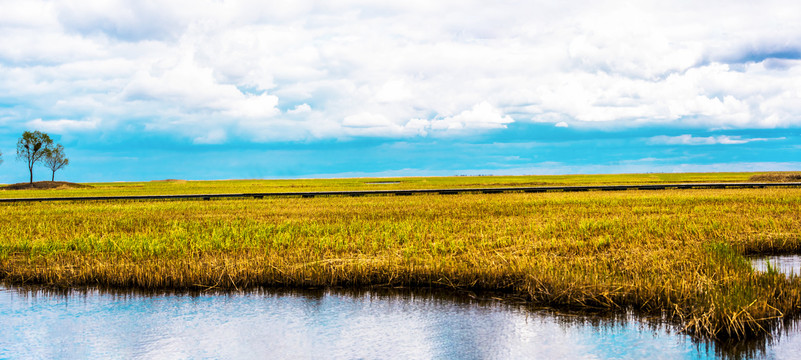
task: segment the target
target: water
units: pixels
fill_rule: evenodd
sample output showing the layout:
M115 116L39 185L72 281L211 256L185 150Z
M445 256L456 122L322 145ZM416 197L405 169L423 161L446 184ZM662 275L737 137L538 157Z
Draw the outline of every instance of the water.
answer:
M56 292L35 288L15 288L0 286L0 358L110 358L157 359L195 358L390 359L482 359L486 358L569 359L701 359L725 356L756 358L794 358L801 347L801 335L796 331L760 345L727 353L714 345L695 342L658 321L649 322L632 314L615 317L565 315L546 310L535 310L505 302L472 300L468 297L416 292L391 291L341 292L327 290L296 292L261 292L221 294L145 294L129 292L104 292L92 289Z
M777 255L775 256L763 256L751 258L752 267L756 271L766 272L768 269L768 262L772 268L781 273L788 275L801 275L801 255Z

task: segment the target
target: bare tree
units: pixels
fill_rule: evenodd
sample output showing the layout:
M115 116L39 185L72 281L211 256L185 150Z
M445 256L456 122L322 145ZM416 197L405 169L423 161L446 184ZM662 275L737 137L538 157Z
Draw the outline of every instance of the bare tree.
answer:
M26 162L30 173L30 183L33 184L33 168L35 164L43 159L53 144L52 139L45 133L34 131L33 132L25 131L22 135L17 144L17 159Z
M63 145L57 144L53 147L47 150L44 159L43 158L44 165L52 171L52 176L51 181L54 181L54 176L56 171L63 168L69 164L69 160L65 157Z

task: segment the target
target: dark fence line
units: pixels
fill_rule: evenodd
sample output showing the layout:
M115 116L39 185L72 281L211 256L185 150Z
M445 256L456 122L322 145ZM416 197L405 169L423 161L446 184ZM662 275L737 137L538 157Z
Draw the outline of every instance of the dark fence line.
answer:
M6 203L23 202L62 201L91 201L114 200L169 200L196 199L209 200L219 198L252 198L261 199L265 197L293 197L310 198L320 196L349 196L384 195L406 196L417 194L430 194L451 195L469 193L475 193L492 194L514 192L532 193L553 192L608 191L643 190L692 189L760 188L794 188L801 187L801 182L793 182L791 183L697 183L675 184L623 185L573 186L510 187L498 188L466 188L432 189L375 190L347 191L290 192L266 193L207 194L163 195L98 196L84 197L53 197L31 198L1 198L0 202Z

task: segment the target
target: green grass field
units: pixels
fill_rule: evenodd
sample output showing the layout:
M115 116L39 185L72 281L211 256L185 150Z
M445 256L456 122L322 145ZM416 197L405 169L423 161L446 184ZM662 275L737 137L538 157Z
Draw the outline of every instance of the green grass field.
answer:
M801 254L801 189L770 189L682 190L567 193L532 193L351 197L245 199L202 201L121 201L0 204L0 280L12 284L49 284L55 286L92 286L155 289L239 289L263 286L303 287L314 286L393 286L458 288L499 291L526 297L534 304L582 309L635 309L648 313L665 314L690 333L717 338L743 338L769 332L773 323L801 312L801 278L773 272L754 272L744 255L764 253ZM364 183L391 179L170 182L91 184L91 188L77 189L1 192L4 197L83 195L165 194L368 189L395 186L418 188L569 184L630 184L667 182L746 181L752 174L673 174L501 177L404 178L396 185L370 185Z

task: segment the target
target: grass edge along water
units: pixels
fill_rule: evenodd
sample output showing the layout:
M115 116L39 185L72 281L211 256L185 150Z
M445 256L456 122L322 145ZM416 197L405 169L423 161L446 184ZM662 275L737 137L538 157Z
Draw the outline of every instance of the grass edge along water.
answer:
M372 286L433 287L501 291L524 296L536 304L558 307L612 310L633 308L644 312L665 313L690 333L713 338L747 338L770 332L774 323L799 313L800 279L781 274L753 272L743 255L762 253L800 253L801 241L798 233L801 210L801 189L731 189L712 190L599 193L562 193L352 198L286 199L197 202L119 202L4 205L0 238L0 280L13 284L46 284L63 287L90 285L108 287L154 289L238 289L265 286L298 287L323 286L359 287Z

